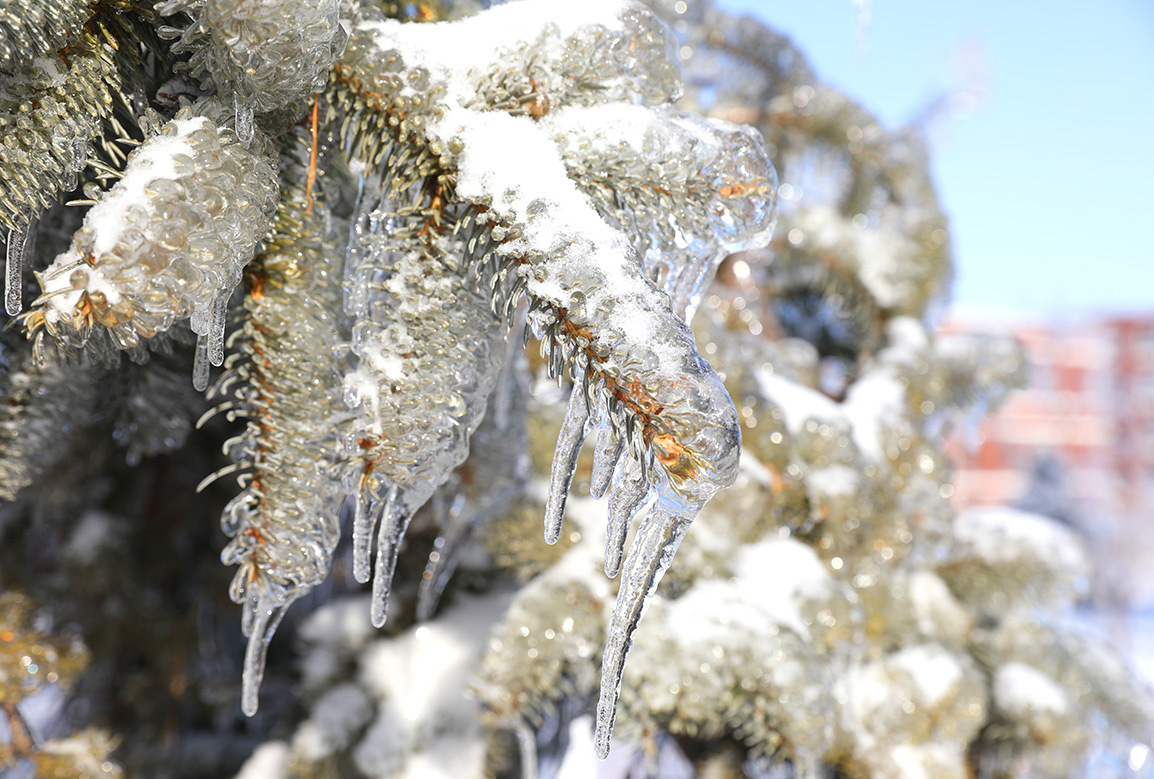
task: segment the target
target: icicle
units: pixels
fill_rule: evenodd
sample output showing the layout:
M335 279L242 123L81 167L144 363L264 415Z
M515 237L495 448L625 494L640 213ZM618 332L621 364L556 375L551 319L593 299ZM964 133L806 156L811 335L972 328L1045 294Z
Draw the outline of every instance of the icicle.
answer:
M360 583L367 583L371 577L371 546L372 532L380 516L380 511L384 505L382 501L370 501L367 488L363 486L356 492L355 501L353 531L353 541L354 549L353 558L354 579Z
M616 577L620 568L629 527L633 519L651 496L651 490L636 461L630 458L622 462L615 475L609 501L605 559L605 572L611 578Z
M73 155L68 168L72 173L78 173L84 169L87 163L87 159L89 148L89 144L88 140L82 137L77 137L72 140L72 149Z
M589 420L588 404L580 389L575 387L571 393L566 413L559 434L552 464L548 496L545 512L545 541L550 544L556 543L560 535L566 500L581 448L587 433Z
M604 759L608 756L624 664L632 642L634 632L641 618L649 597L654 593L701 504L678 503L663 497L641 523L628 557L610 626L603 657L600 697L598 702L595 747L598 757Z
M362 266L362 256L366 251L366 247L362 246L361 238L367 231L365 227L369 213L372 209L371 203L366 204L365 199L366 187L376 190L380 187L380 180L376 176L367 185L364 173L357 173L357 192L350 221L345 256L343 294L344 311L351 317L362 317L367 314L369 289L367 284L361 283ZM363 163L355 162L363 167Z
M402 495L395 485L389 492L378 532L376 562L373 577L373 588L371 610L371 619L373 626L379 628L383 626L387 617L388 601L400 546L412 515L403 504Z
M609 418L609 412L604 410L594 453L593 466L590 487L590 493L593 498L600 498L604 495L612 480L616 466L624 449L625 439L616 433Z
M518 743L521 763L521 779L538 779L538 752L535 731L523 720L519 719L513 729Z
M494 387L490 413L494 415L492 420L499 431L507 428L510 420L511 398L519 394L516 386L521 380L524 343L521 338L507 337L505 360ZM521 305L513 315L510 333L527 333L526 323L527 306Z
M22 312L23 271L24 255L29 236L33 229L32 224L28 224L21 232L14 229L9 230L7 238L5 300L6 311L11 316L16 316Z
M417 620L426 621L432 618L441 596L451 577L459 560L458 552L468 538L475 524L476 512L465 512L465 498L458 495L442 524L444 528L434 543L435 549L431 553L418 589Z
M70 145L72 156L68 162L65 170L65 174L62 184L62 191L69 192L75 189L78 183L78 175L84 168L87 162L88 144L87 140L81 136L71 139Z
M254 136L254 113L253 108L245 103L242 99L239 94L234 94L235 125L237 138L245 145L251 142Z
M194 357L193 378L193 387L199 391L205 391L209 383L210 365L208 351L208 336L200 333L197 337Z
M211 365L219 367L223 364L225 347L225 329L229 294L222 293L213 301L212 312L212 319L210 325L208 347L209 360Z
M245 715L251 717L257 713L259 688L263 677L268 646L285 613L295 598L282 603L277 602L266 594L261 594L255 600L246 616L244 628L248 639L242 674L242 710Z

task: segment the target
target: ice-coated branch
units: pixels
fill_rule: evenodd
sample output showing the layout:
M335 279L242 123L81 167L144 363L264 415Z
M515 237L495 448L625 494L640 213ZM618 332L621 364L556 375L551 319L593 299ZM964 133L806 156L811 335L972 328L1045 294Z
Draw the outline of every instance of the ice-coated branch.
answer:
M245 149L231 130L187 108L129 156L127 167L119 181L89 211L71 246L38 276L43 291L23 320L41 353L46 336L65 349L80 349L98 335L96 351L132 348L186 317L215 365L223 359L224 308L259 240L266 234L277 197L275 170L267 140ZM207 360L195 383L202 389L207 383Z
M444 197L435 177L424 178L391 157L386 182L374 177L366 185L354 226L346 271L348 294L347 312L352 321L351 352L357 361L344 376L345 398L356 414L342 430L345 455L358 466L350 472L348 485L357 500L354 521L354 571L358 581L368 581L373 528L377 527L373 623L384 623L389 589L399 547L412 515L468 456L469 437L480 422L505 355L505 327L458 263L469 254L465 235L452 236L447 224L457 221L444 214Z
M520 343L510 338L504 364L489 399L485 415L471 437L469 457L457 470L453 478L445 483L430 503L441 507L437 521L439 532L429 557L418 592L417 619L427 620L433 617L442 594L475 530L509 509L516 497L524 491L529 478L528 433L526 426L527 389L521 386L524 359Z
M95 0L8 0L0 13L0 70L8 71L33 59L54 53L79 36L83 23L92 13Z
M608 4L564 11L555 23L540 4L528 1L459 23L426 27L369 19L357 25L335 82L345 145L373 170L380 166L393 178L379 199L371 229L385 236L379 259L359 266L380 273L380 286L396 295L418 289L427 308L436 290L416 286L444 273L425 259L421 275L409 270L443 221L470 230L467 258L494 291L494 307L509 309L523 293L531 299L530 323L547 353L551 374L576 382L555 458L546 515L546 540L558 538L571 474L595 404L605 406L602 450L600 480L630 459L640 467L641 479L616 479L611 507L632 516L647 497L659 495L659 508L642 521L638 542L625 567L633 586L625 587L610 629L598 751L605 755L621 669L644 603L671 560L677 543L700 506L735 477L740 440L735 411L717 376L697 352L689 330L671 309L668 294L646 276L631 241L604 221L570 177L558 145L577 129L536 122L558 104L587 105L623 97L622 89L577 92L528 78L524 102L508 100L509 90L490 85L509 82L519 63L500 56L514 46L505 17L520 16L519 36L540 26L539 58L565 72L574 65L564 52L587 36L637 35L643 51L661 38L639 10ZM670 174L681 181L676 195L714 245L703 252L708 266L725 247L765 244L772 226L773 169L756 148L756 137L666 114L666 127L650 133L678 150L697 153L690 169ZM393 550L410 512L399 505L395 476L358 501L358 578L367 577L368 531L381 512L377 577L391 575L391 565L381 566L381 547ZM419 352L417 341L400 343L388 329L378 336L360 326L353 344L363 363L393 379L393 394L410 373L400 355ZM358 372L345 381L355 400L382 421L381 405L392 398ZM630 94L644 95L647 75L668 82L668 74L647 73L637 59L625 65L611 57L601 70L642 87ZM364 450L394 451L408 444L370 426L371 435L352 439ZM620 112L589 110L580 123L583 135L595 126L612 135ZM697 282L667 280L685 306L696 297L704 271L696 269ZM628 165L606 170L604 188L629 187ZM654 122L633 114L629 131L641 137ZM446 215L442 200L470 205L455 221ZM380 185L372 179L361 213L377 204ZM635 168L641 164L639 140L622 144ZM368 485L381 478L368 459L361 480ZM391 143L373 139L369 127L388 127ZM623 544L625 523L614 517L614 544ZM664 88L658 101L676 95L676 88ZM405 308L400 297L382 312ZM684 184L689 176L709 178L703 183ZM408 339L417 319L399 333ZM367 275L355 289L369 288Z
M245 607L244 628L249 640L244 669L242 707L247 715L255 713L266 648L284 611L298 598L327 577L339 535L340 483L329 473L338 454L330 427L341 400L335 367L327 357L338 338L337 320L340 295L339 253L327 244L328 212L319 195L306 189L310 157L309 141L298 133L282 142L281 199L272 236L249 268L245 308L249 315L240 333L238 361L217 386L218 393L231 395L224 412L246 420L246 431L229 442L230 454L244 472L242 491L227 505L221 519L223 531L232 539L222 553L222 562L239 566L230 589L231 598Z
M74 432L90 420L94 412L95 400L88 391L88 385L97 382L102 373L98 368L87 366L72 370L55 362L42 366L35 365L28 351L16 356L5 348L8 365L0 385L4 401L0 406L0 501L13 501L20 490L36 481L46 469L65 456L75 443Z
M253 113L264 113L295 105L298 113L303 113L302 102L324 84L327 72L343 48L346 36L339 22L340 0L164 0L157 4L157 11L163 15L187 14L193 19L184 29L162 28L161 33L178 39L172 51L190 56L184 68L201 81L218 89L235 103L238 136L246 143L253 135Z
M625 103L558 110L542 120L562 151L568 173L609 223L629 236L642 262L646 275L669 291L674 311L689 322L720 261L730 253L766 246L773 231L777 193L777 174L761 146L761 136L753 129L680 111L668 106L653 111Z
M73 44L67 57L44 51L42 56L5 65L6 50L0 49L0 141L0 229L6 233L6 312L15 316L22 310L22 272L24 261L24 249L36 218L62 194L76 186L78 172L84 168L90 144L101 132L103 121L111 116L114 96L119 96L120 74L115 64L113 48L95 32L88 32ZM26 1L0 14L30 11ZM4 43L3 32L5 25L0 24L0 43ZM15 43L23 40L21 34L15 34Z
M397 105L396 136L427 137L427 147L452 174L452 195L482 211L496 255L503 258L493 284L510 275L514 279L507 300L525 292L532 301L530 322L548 354L550 372L578 382L556 452L546 516L546 540L556 540L576 453L586 436L594 395L608 403L607 449L637 461L647 485L638 496L661 495L660 508L643 521L639 536L654 541L637 545L625 566L636 586L625 587L609 633L606 673L602 685L598 752L605 755L622 664L644 603L672 559L676 544L702 504L734 478L740 439L733 406L712 369L698 354L689 330L670 309L667 295L645 276L630 241L603 221L569 176L553 137L533 120L544 115L544 97L531 112L481 111L469 88L486 61L439 61L436 52L455 52L455 36L490 32L479 19L434 29L411 28L388 22L363 22L353 36L349 51L354 61L376 47L374 89L345 75L344 82L371 93L381 106ZM756 193L764 200L739 222L722 214L709 233L732 233L734 241L765 242L772 225L772 168L763 161L757 171L721 172L708 183L733 197L736 189ZM717 211L717 202L699 197L692 205L704 212ZM636 512L638 499L609 501L621 510ZM410 83L422 90L420 103L405 87ZM524 3L515 7L531 15L536 3ZM390 153L383 148L369 152L369 159ZM503 50L498 34L493 51ZM348 134L357 144L357 127ZM716 160L707 159L696 174Z

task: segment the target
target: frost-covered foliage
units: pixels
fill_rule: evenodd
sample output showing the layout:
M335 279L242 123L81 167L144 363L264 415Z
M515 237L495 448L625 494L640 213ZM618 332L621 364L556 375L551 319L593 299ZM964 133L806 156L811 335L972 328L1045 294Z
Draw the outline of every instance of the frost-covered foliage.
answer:
M62 253L37 277L43 292L23 320L38 353L46 348L41 342L47 335L66 348L80 349L95 337L97 351L132 348L170 327L175 321L188 319L214 366L223 363L225 323L228 301L258 241L263 238L277 192L267 139L244 148L233 133L186 108L131 153L119 181L89 210L68 251ZM202 361L195 382L200 390L206 388L208 364Z
M953 516L941 431L986 411L1022 380L1022 352L1005 338L936 335L927 322L950 286L949 239L916 131L889 132L852 101L818 82L788 40L700 3L524 0L481 10L471 2L365 0L52 0L8 3L0 22L0 222L8 231L0 445L0 614L1 770L69 776L244 777L649 775L764 776L780 763L799 776L1004 776L1024 765L1044 776L1136 754L1153 732L1151 700L1110 652L1044 618L1079 595L1088 572L1078 539L1046 518L1004 511Z

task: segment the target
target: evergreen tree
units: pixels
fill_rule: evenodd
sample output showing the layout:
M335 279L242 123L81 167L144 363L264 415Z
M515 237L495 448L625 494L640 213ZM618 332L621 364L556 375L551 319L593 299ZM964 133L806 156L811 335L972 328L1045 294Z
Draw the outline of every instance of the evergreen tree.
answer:
M916 131L888 132L852 101L818 82L793 44L758 24L697 3L526 0L484 9L467 0L10 0L0 12L0 222L7 231L0 456L0 701L7 724L0 765L16 776L278 777L619 775L992 776L1138 770L1151 746L1152 701L1117 657L1043 616L1077 598L1089 571L1077 536L1049 519L1019 511L951 512L951 470L939 446L944 429L997 403L1023 376L1023 355L1006 339L935 335L929 322L949 291L949 236Z

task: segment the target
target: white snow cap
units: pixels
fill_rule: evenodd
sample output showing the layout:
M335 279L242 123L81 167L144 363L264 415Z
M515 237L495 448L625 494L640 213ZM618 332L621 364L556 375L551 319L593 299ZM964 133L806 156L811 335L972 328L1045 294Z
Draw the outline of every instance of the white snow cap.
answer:
M812 548L793 539L771 539L742 547L736 560L735 575L739 591L755 594L755 601L776 623L792 630L807 641L811 639L811 633L801 614L799 607L802 600L811 599L817 600L832 597L835 584L830 575Z
M353 753L358 769L371 776L441 777L474 775L480 772L485 751L477 701L466 696L468 685L490 629L507 608L508 593L499 593L461 599L454 607L443 612L436 621L411 628L395 638L378 640L367 647L361 655L361 685L380 701L375 721Z
M925 644L906 648L890 656L887 661L895 667L905 671L913 680L922 705L932 708L946 700L950 693L955 691L962 680L963 672L957 658L940 646L933 644Z
M1082 542L1074 531L1047 517L1008 508L992 507L971 509L958 516L954 525L956 539L964 551L992 564L1010 565L1023 560L1034 560L1075 577L1087 575L1089 570L1088 558Z
M1039 713L1044 712L1059 716L1067 711L1068 701L1065 691L1052 679L1032 666L1018 662L1010 662L1000 667L995 673L992 686L993 701L997 709L1015 719L1020 719L1034 712Z
M245 761L235 779L288 779L287 762L289 755L289 748L287 743L283 741L272 741L259 745L251 756Z
M519 0L490 8L484 13L458 21L421 24L406 24L393 20L379 22L363 21L357 27L373 34L378 48L397 51L406 63L422 63L435 79L447 87L446 99L449 104L463 104L473 97L472 86L467 77L470 71L484 71L499 58L502 51L535 40L548 26L557 27L562 37L570 36L580 27L597 24L611 30L622 29L621 12L630 5L620 0L584 0L572 3L549 0Z

